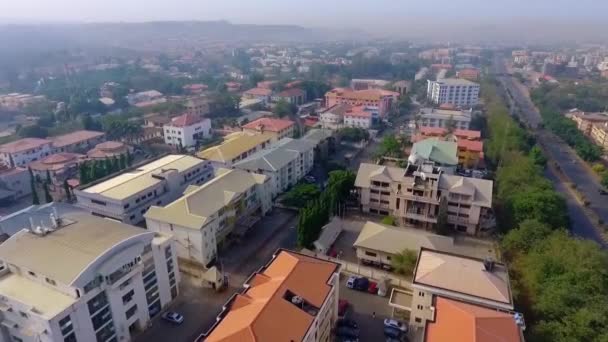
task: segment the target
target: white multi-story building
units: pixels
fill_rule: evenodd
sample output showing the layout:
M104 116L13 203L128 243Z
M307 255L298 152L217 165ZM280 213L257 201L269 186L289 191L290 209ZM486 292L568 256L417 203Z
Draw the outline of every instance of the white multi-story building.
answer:
M26 166L30 162L38 160L51 154L52 152L52 142L46 139L32 138L25 138L6 144L0 145L0 158L3 164L10 167Z
M445 104L451 104L460 107L472 107L478 104L479 97L480 85L465 79L447 78L449 79L439 79L435 81L428 80L427 91L427 98L433 103L438 105Z
M469 130L471 119L472 121L472 110L454 110L430 108L421 108L416 120L415 123L418 127L439 127L448 129L451 124L453 129Z
M180 116L173 118L171 122L163 126L165 143L169 145L187 147L196 146L198 140L204 139L210 137L211 123L210 119L201 117L194 114L187 113Z
M199 337L198 341L214 342L227 341L254 342L259 341L285 341L324 342L332 340L332 330L338 318L338 311L340 264L287 250L279 250L270 262L248 278L244 285L244 289L230 298L210 330Z
M350 127L366 129L370 129L373 125L374 121L379 119L379 113L377 107L356 106L348 110L344 114L344 127Z
M233 167L238 169L245 170L250 172L264 174L270 178L272 198L274 198L296 184L307 174L312 171L314 163L314 150L315 146L313 142L306 139L296 139L285 138L269 149L260 151L241 161L236 163Z
M37 342L92 341L107 342L130 341L134 335L149 327L151 318L157 315L178 296L180 277L172 240L170 236L144 230L108 219L96 217L86 213L73 213L51 219L52 224L47 227L25 227L0 245L0 331L0 341L15 342Z
M148 230L172 234L177 242L177 253L180 259L180 266L189 274L197 274L202 281L201 286L220 286L223 279L219 279L217 270L213 264L218 248L224 241L229 234L239 234L238 230L248 228L271 209L270 180L265 175L250 173L240 170L219 169L215 178L203 185L188 187L182 197L164 207L153 206L145 215Z
M135 224L144 220L144 213L153 205L163 205L169 203L178 198L189 185L200 185L213 177L213 169L209 162L188 155L168 155L145 165L128 170L117 176L85 188L73 190L77 200L77 205L95 215L112 218L126 223Z

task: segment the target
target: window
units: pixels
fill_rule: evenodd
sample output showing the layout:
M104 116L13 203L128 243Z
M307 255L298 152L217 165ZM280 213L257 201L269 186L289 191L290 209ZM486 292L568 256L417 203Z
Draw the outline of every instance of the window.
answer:
M130 318L136 313L137 309L137 305L135 305L129 309L125 312L127 320L128 319Z
M372 252L366 251L365 250L365 254L366 256L377 257L377 254Z
M122 297L123 305L125 305L130 302L133 298L134 294L134 290L132 289L126 294Z
M125 209L128 209L130 206L130 204L126 204L122 207Z
M424 292L420 291L419 290L419 295L420 297L424 297Z
M47 278L45 278L45 281L50 284L54 286L56 285L56 283L53 279Z
M417 305L418 310L422 310L424 307L421 305Z
M108 204L104 201L96 200L95 199L91 199L91 203L92 203L96 204L105 206Z
M415 317L415 322L420 323L421 323L421 318L417 317Z

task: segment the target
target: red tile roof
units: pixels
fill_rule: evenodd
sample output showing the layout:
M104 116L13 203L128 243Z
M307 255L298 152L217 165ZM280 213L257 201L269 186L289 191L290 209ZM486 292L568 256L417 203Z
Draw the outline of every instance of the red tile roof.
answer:
M276 81L260 81L262 82L258 82L256 86L259 88L262 88L271 89L273 85L274 85L278 82Z
M297 88L289 88L291 89L287 89L277 94L276 96L283 97L305 96L305 92L301 89Z
M475 141L463 139L458 139L457 143L458 147L459 148L463 148L469 151L478 152L482 152L483 150L483 142L479 141Z
M50 144L52 142L46 139L32 138L25 138L16 141L1 145L0 146L0 153L16 153L25 151L40 147L46 144Z
M264 131L273 132L279 132L284 130L296 124L293 121L285 119L278 119L265 117L253 121L243 126L244 129L259 130L263 127Z
M102 132L83 130L79 130L81 131L77 131L63 135L50 138L53 142L53 147L57 148L59 147L63 147L75 144L84 142L91 139L100 138L106 134Z
M481 133L480 131L470 130L466 130L456 129L453 134L459 138L461 138L471 140L476 140L481 139Z
M468 342L472 341L479 342L521 342L520 330L515 321L513 315L479 306L452 300L441 297L437 297L435 301L435 322L427 322L424 342L442 342L446 341L457 342Z
M257 87L259 88L253 88L248 90L244 92L244 95L259 96L269 96L272 94L272 90L270 89L265 88L261 88Z
M202 119L200 116L189 113L187 113L173 118L170 125L176 127L184 127L193 125L202 121Z
M58 153L46 157L40 160L32 162L28 165L32 170L40 171L51 170L60 170L70 165L78 163L84 158L84 155L71 153Z
M372 114L372 112L368 110L365 106L359 105L360 106L355 106L348 110L344 113L344 116L359 117L367 118L371 118Z

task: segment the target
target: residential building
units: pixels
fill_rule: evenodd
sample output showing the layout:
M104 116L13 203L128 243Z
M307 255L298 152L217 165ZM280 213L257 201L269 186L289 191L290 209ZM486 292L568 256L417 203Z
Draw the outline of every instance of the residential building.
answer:
M204 116L210 113L210 105L209 100L205 97L194 97L189 99L184 103L185 111L188 113L199 116Z
M519 50L517 51L513 51L512 54L513 59L513 63L519 65L523 65L528 64L529 60L529 56L527 51L523 50Z
M353 106L349 109L344 112L343 117L343 123L345 127L352 127L366 129L371 129L374 123L378 121L380 117L379 112L377 107L374 107L359 105L357 106Z
M167 116L155 113L151 113L151 114L144 115L144 127L152 127L161 128L166 124L170 123L171 119Z
M506 342L524 342L521 325L513 314L489 308L439 296L435 296L432 304L435 311L433 320L427 320L423 340L423 342L462 341L493 342L498 340Z
M430 163L437 167L441 167L443 172L453 174L458 163L458 154L457 143L450 141L445 141L434 138L429 138L417 142L413 144L408 161L411 163Z
M52 142L46 139L32 138L24 138L16 141L0 145L0 157L3 164L10 167L21 167L25 166L31 162L38 160L51 154L52 152Z
M144 104L145 105L159 104L160 103L166 102L166 99L162 93L158 91L154 90L148 90L150 91L145 91L127 95L127 100L130 105L136 106Z
M352 79L350 85L351 88L355 90L362 90L379 89L383 89L392 82L389 81L376 79Z
M206 149L196 154L198 157L210 162L214 169L223 168L231 168L237 162L244 159L257 152L263 149L270 147L277 135L266 133L258 133L236 132L227 135L221 144Z
M85 157L84 155L65 152L57 153L32 162L28 166L31 170L33 175L38 179L45 181L47 180L47 175L50 176L50 183L56 186L62 186L64 182L69 179L78 177L79 167L80 163L84 161Z
M523 341L522 331L525 327L523 323L523 317L513 311L514 307L508 272L505 265L489 259L480 259L421 247L414 272L412 285L413 295L411 306L410 326L416 330L425 329L425 342L443 341L449 327L459 327L451 331L450 340L459 337L472 337L475 341L478 335L481 341L494 341L498 339L506 341ZM488 330L480 331L476 328L487 327ZM484 317L489 319L470 320L478 317ZM491 319L492 323L487 322Z
M479 92L480 88L479 84L463 79L448 78L446 79L439 79L435 81L428 80L427 91L427 98L433 103L437 105L447 104L451 104L461 108L470 107L477 105L479 98Z
M378 113L381 118L385 117L391 109L394 104L397 100L399 93L380 89L362 90L355 90L348 88L336 88L326 93L325 95L326 107L330 108L338 104L361 105L378 108Z
M242 126L242 130L247 133L261 133L274 135L273 143L284 138L293 138L296 126L294 121L286 119L281 119L266 117L262 117L246 124Z
M406 169L379 165L362 163L357 174L355 186L358 190L360 207L363 212L382 215L390 215L396 218L399 226L412 226L417 228L432 229L437 227L440 210L447 213L447 227L472 235L484 233L493 228L495 222L492 215L492 181L445 174L438 168L428 164L417 165L413 162Z
M596 124L592 125L591 136L590 136L593 141L598 145L604 149L608 149L608 123L605 123L601 124Z
M31 177L27 168L23 167L8 167L0 164L0 191L2 199L5 200L4 203L8 204L17 199L19 199L32 193L31 186Z
M348 104L337 104L333 106L326 109L319 114L321 125L322 128L335 130L339 129L343 127L344 117L345 113L353 107Z
M170 236L148 231L111 220L97 217L84 213L71 213L50 218L51 225L39 227L25 227L0 245L0 260L3 266L0 276L0 295L2 299L2 335L9 341L40 341L47 342L70 341L131 341L135 335L149 327L152 318L169 305L179 294L180 273L176 268L177 261Z
M298 106L303 104L307 101L306 93L304 90L297 88L289 88L271 96L273 102L277 102L282 100L294 105Z
M277 196L296 184L306 175L311 172L314 164L314 143L305 139L298 139L284 138L272 147L257 152L245 159L234 164L233 167L239 169L255 173L264 174L270 179L271 187L271 194L273 198Z
M340 143L339 142L333 131L329 129L311 129L302 137L307 140L312 142L315 146L314 155L316 160L324 160L328 158L329 154L335 152L336 145Z
M340 264L286 250L279 250L268 264L250 276L244 285L244 289L231 297L209 331L199 337L198 341L214 342L227 341L253 342L258 341L288 341L321 342L332 340L332 330L337 320L338 312Z
M126 170L119 175L83 188L74 190L78 206L98 216L112 218L126 223L135 224L141 222L144 218L143 214L153 205L163 205L171 202L178 198L189 185L201 185L213 177L213 170L209 162L188 155L168 155L147 164Z
M242 235L254 224L271 209L270 180L266 176L240 170L218 169L214 178L205 184L188 186L182 197L164 206L152 206L145 215L148 230L172 234L176 240L177 252L183 272L199 278L202 286L217 287L222 285L224 279L220 274L221 270L213 264L217 257L218 249L229 235Z
M429 138L442 140L456 142L458 151L458 165L465 168L478 168L483 162L484 155L483 148L483 143L481 140L481 131L463 130L457 129L450 133L447 129L439 127L421 127L417 132L417 134L412 136L411 142L415 143Z
M397 92L402 96L408 95L407 94L411 88L411 81L401 80L402 81L395 82L393 85L393 89Z
M243 92L243 98L245 99L254 100L260 100L264 106L270 102L273 91L271 89L265 88L253 88Z
M271 90L278 82L276 81L266 80L268 81L262 81L257 83L256 86L258 88L269 89Z
M55 153L67 152L72 153L79 153L87 151L96 145L105 141L105 133L101 132L84 130L81 130L59 136L49 138L52 142L52 152Z
M183 86L184 91L190 94L195 95L200 94L208 90L208 86L204 84L191 84Z
M98 144L91 150L87 152L87 158L94 160L104 160L108 158L112 158L116 157L118 158L122 155L126 155L130 152L131 148L127 145L121 142L111 141L108 141Z
M456 72L456 77L461 79L465 79L473 82L477 82L479 80L480 72L478 69L470 68L465 68Z
M412 251L418 253L421 247L448 251L452 249L454 243L453 238L439 235L432 234L415 229L404 227L395 227L368 221L364 225L356 240L353 245L356 250L357 258L364 264L370 264L385 267L391 267L394 256L401 253L406 250Z
M194 114L186 113L184 114L173 118L170 123L163 126L164 136L164 140L166 144L178 147L189 147L196 146L199 140L209 138L211 133L211 120L207 118L203 118Z
M593 126L608 123L608 113L587 113L580 111L574 111L576 112L568 113L568 115L576 124L578 129L586 135L591 136Z
M417 125L421 127L438 127L447 128L450 126L455 129L468 130L472 119L472 110L455 110L431 108L421 108L416 120Z

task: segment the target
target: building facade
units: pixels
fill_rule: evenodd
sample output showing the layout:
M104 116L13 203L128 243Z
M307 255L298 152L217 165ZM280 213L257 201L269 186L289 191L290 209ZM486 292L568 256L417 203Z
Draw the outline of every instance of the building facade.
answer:
M604 149L608 149L608 124L604 123L605 124L598 124L592 125L591 133L590 137L596 144Z
M31 162L38 160L51 154L52 152L52 142L46 139L32 138L25 138L6 144L0 145L0 157L3 164L10 167L21 167L25 166Z
M143 221L145 212L153 205L163 205L171 202L178 198L189 185L201 185L213 177L213 169L209 162L193 157L185 155L168 155L145 165L124 172L114 177L86 187L74 190L78 206L97 216L113 218L125 223L135 224Z
M166 144L178 147L191 147L196 146L198 141L210 137L211 131L211 120L207 118L203 118L193 114L187 113L174 118L173 118L169 124L163 126L164 138Z
M51 185L60 186L68 179L77 177L80 163L84 161L85 156L83 155L72 153L57 153L33 162L29 164L29 168L30 168L34 177L43 181L47 181L47 174L50 178Z
M180 277L172 240L169 236L156 233L84 213L75 213L51 218L51 225L47 227L24 227L0 246L0 259L2 266L0 272L1 320L2 340L14 342L29 341L53 342L70 341L95 341L106 342L131 341L134 335L146 329L152 320L178 296Z
M273 118L263 117L248 123L242 126L243 131L247 133L261 133L270 134L274 135L274 142L278 141L284 138L293 138L295 131L296 127L295 122L287 119L279 119Z
M378 108L379 117L383 118L387 115L399 97L399 93L380 89L360 90L355 90L348 88L336 88L326 93L325 98L325 102L327 109L338 104L347 104L355 106L360 105Z
M472 110L454 110L430 108L421 108L417 116L416 123L418 127L436 127L447 128L451 125L455 129L468 130L472 119Z
M31 184L31 177L29 172L27 168L21 167L11 168L0 165L0 188L7 190L12 193L9 197L9 199L13 200L21 198L28 195L32 193Z
M78 131L63 135L50 138L52 142L52 149L53 153L60 153L64 152L73 153L80 153L88 151L96 145L105 141L105 133L85 130Z
M433 103L437 105L447 104L451 104L458 107L472 107L478 104L480 85L465 79L440 79L436 81L428 80L427 91L427 98Z
M258 133L236 132L226 136L224 141L220 144L206 149L196 154L198 157L211 162L214 169L223 168L231 168L237 162L242 160L259 151L271 146L276 139L277 135L269 133Z

